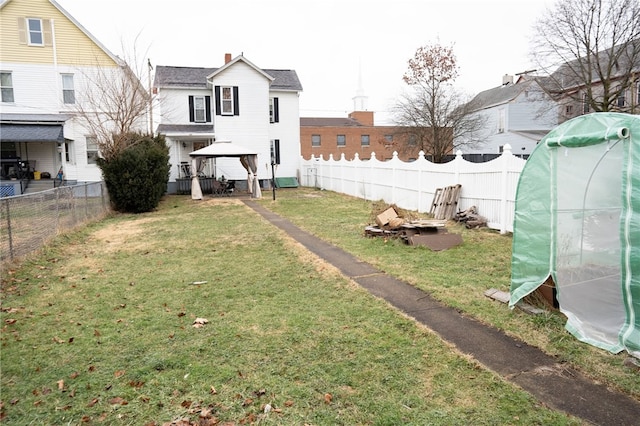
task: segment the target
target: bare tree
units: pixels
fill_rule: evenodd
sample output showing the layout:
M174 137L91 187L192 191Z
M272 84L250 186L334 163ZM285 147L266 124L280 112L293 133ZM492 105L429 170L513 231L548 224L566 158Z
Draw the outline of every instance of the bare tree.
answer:
M532 57L540 70L549 74L547 89L566 105L584 105L584 111L599 111L626 110L630 112L640 112L637 108L638 98L629 102L624 99L625 94L637 82L640 69L640 2L636 0L558 0L552 8L547 10L535 24L532 46Z
M411 134L414 140L426 155L431 156L434 162L440 162L457 148L463 145L467 146L479 143L476 133L483 127L484 120L483 116L471 114L474 106L464 97L453 88L453 83L458 75L458 66L452 47L444 47L437 44L418 47L413 58L408 61L409 66L402 79L413 89L411 93L403 95L394 108L395 124L404 131Z
M102 157L108 160L116 156L130 145L130 138L124 137L129 133L142 131L147 129L147 120L152 99L142 83L143 67L147 65L138 61L134 51L133 59L129 61L118 58L117 66L102 66L83 72L86 82L86 86L75 105L76 114L83 119L83 123L96 139L97 144Z

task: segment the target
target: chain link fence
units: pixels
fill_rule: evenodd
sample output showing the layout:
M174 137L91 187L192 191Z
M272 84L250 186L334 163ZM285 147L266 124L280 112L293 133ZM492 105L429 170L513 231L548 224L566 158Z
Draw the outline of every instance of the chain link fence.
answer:
M91 183L60 187L36 193L10 197L0 199L0 240L1 254L0 261L9 261L26 255L40 248L53 237L63 232L70 230L79 225L104 217L110 210L109 196L104 182Z

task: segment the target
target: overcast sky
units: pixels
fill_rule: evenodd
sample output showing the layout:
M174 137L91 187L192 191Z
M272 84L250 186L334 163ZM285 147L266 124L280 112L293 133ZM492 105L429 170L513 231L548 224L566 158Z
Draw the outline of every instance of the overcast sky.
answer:
M532 68L529 58L531 27L544 10L554 5L552 0L260 0L56 0L115 55L124 56L122 44L132 44L137 37L138 53L154 65L221 67L224 63L224 53L231 53L233 57L242 54L260 68L295 69L304 89L300 99L300 115L304 117L344 117L355 108L353 101L360 79L368 102L368 109L375 112L375 121L378 125L391 123L388 110L407 86L401 81L408 62L419 46L436 43L454 48L461 74L454 84L460 90L471 95L500 85L504 74L515 74Z

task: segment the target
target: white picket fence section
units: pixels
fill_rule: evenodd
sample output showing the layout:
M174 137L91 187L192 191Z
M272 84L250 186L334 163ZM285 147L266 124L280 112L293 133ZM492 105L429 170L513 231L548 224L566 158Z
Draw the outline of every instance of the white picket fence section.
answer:
M487 218L489 227L498 230L502 233L513 232L515 197L519 177L526 161L513 155L511 151L511 147L507 144L502 155L494 160L483 163L474 163L464 160L459 150L454 161L443 164L433 163L425 159L422 151L416 161L406 162L399 160L395 152L391 160L379 161L373 152L370 160L360 160L357 156L352 160L345 160L343 154L339 160L312 157L309 161L302 159L301 168L300 185L334 191L372 201L382 200L389 204L394 204L401 208L424 213L431 210L436 189L458 184L462 187L457 210L463 210L476 205L479 214Z

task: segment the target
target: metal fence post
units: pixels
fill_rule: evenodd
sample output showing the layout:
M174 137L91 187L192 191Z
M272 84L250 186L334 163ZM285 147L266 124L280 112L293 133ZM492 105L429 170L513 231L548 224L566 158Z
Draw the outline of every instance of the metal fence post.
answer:
M87 220L89 217L89 205L88 188L89 184L85 184L84 188L85 190L84 202L85 208L85 215L84 219Z
M13 260L14 258L13 242L12 235L11 221L10 210L10 204L8 200L7 199L4 203L6 207L7 227L7 232L9 247L9 251L10 259Z
M502 165L501 176L501 184L500 207L500 234L506 234L507 201L507 181L508 167L512 155L511 148L510 144L505 144L503 148L503 152L501 156Z

